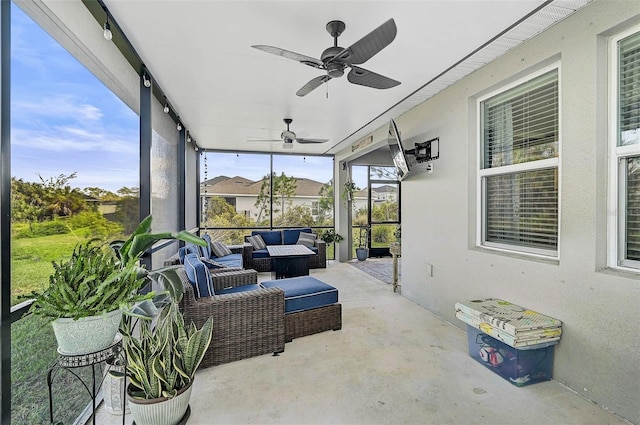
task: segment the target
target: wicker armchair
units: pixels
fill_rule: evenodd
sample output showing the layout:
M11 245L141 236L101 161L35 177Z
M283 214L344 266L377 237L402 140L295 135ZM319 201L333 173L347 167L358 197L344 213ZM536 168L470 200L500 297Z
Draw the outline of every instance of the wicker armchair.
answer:
M194 322L197 327L201 327L208 317L213 317L213 336L210 346L205 355L200 367L208 367L265 354L283 352L285 347L284 308L284 291L279 288L259 289L255 290L196 299L191 285L184 270L181 268L177 271L183 283L184 291L180 306L186 323ZM224 287L245 285L250 282L241 283L241 278L233 280L227 280ZM220 290L217 286L223 284L214 280L214 288Z

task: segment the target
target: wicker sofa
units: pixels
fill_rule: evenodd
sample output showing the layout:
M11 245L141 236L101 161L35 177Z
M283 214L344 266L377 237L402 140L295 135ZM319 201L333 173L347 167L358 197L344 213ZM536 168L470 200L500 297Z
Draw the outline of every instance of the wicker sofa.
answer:
M279 288L260 289L201 298L195 298L194 290L183 268L178 268L177 272L183 284L183 297L180 303L180 308L186 323L194 322L197 327L201 327L209 317L213 317L213 334L211 344L204 357L200 367L208 367L265 354L283 352L285 347L284 302L284 291ZM258 280L246 281L246 275L238 274L247 271L236 271L236 278L213 279L215 291L254 283ZM213 273L212 278L216 274L229 274L228 271L223 273Z
M312 233L310 228L303 228L299 229L281 229L269 231L252 231L251 236L260 235L267 245L284 245L296 244L300 232ZM243 256L243 263L245 268L253 269L259 272L267 272L272 271L272 260L269 256L266 250L256 250L248 241L244 243ZM317 253L309 257L309 268L326 268L326 243L320 239L316 239L314 245L311 249Z

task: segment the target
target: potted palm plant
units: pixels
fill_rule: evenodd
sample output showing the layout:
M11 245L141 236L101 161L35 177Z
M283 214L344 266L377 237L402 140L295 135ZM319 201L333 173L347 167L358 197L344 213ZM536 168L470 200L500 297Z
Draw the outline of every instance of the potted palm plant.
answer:
M127 357L126 372L130 382L127 388L127 397L133 418L138 425L176 425L188 416L188 406L195 374L211 342L213 327L213 322L210 316L201 329L197 329L193 323L185 327L184 319L179 310L178 303L182 295L182 284L174 271L176 267L169 267L150 274L151 279L159 283L169 290L170 295L168 304L161 308L159 315L127 312L141 319L138 336L134 335L130 320L123 321L124 346Z
M163 239L177 239L202 245L207 244L203 240L185 231L178 232L150 233L152 219L151 215L142 221L134 233L126 240L112 245L115 250L107 250L91 241L77 245L69 259L53 263L54 271L49 279L49 286L41 292L32 292L35 299L29 311L32 314L45 316L53 319L52 323L58 344L58 352L68 355L79 355L98 351L106 348L114 342L121 321L123 308L153 297L153 293L142 295L138 291L147 283L147 271L139 265L139 257L154 243Z

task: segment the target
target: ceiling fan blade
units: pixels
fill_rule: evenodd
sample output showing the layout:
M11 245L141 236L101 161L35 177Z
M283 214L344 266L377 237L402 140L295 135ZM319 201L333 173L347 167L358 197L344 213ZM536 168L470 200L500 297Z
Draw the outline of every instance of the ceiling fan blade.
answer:
M397 32L397 28L394 19L390 19L349 47L337 54L332 60L342 62L349 64L363 64L391 43L395 39Z
M353 66L347 77L348 81L354 84L380 89L386 89L394 87L402 83L387 77L359 67Z
M253 138L249 139L249 138L245 140L248 142L282 142L282 139L261 139Z
M323 83L330 80L332 78L328 75L324 75L315 78L311 80L296 92L296 95L301 97L306 95L318 87Z
M323 62L319 60L312 57L279 48L271 46L265 45L254 45L250 47L252 47L259 50L282 57L300 62L300 63L316 68L323 68Z
M301 138L297 138L296 141L301 144L305 144L324 143L326 142L330 139L315 139Z

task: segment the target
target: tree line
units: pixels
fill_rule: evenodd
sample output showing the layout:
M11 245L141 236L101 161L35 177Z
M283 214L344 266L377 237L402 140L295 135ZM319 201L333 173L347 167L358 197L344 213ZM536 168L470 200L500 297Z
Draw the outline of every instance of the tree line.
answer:
M98 221L101 215L98 211L100 203L109 202L115 204L115 212L106 216L112 221L119 223L126 234L132 232L138 222L138 205L139 193L138 188L123 187L115 193L98 187L89 187L82 189L71 187L70 182L77 177L77 172L68 175L62 174L46 179L37 173L39 181L29 182L20 178L12 177L11 181L12 223L28 223L31 233L41 223L52 222L56 220L74 217L84 213L85 217L95 216Z

